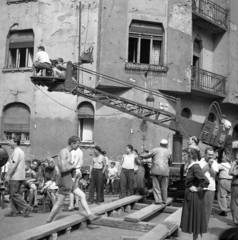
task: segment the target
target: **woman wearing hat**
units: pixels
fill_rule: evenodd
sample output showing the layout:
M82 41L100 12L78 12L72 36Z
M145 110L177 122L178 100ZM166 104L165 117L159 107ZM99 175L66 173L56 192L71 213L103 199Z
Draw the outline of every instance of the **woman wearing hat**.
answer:
M106 167L104 156L101 154L102 152L100 147L99 146L95 146L94 149L94 155L92 158L92 164L90 168L90 177L91 179L89 191L89 202L91 205L94 201L94 193L96 189L96 204L100 204L104 197L102 194L104 193L101 191L103 183L103 175L105 171Z

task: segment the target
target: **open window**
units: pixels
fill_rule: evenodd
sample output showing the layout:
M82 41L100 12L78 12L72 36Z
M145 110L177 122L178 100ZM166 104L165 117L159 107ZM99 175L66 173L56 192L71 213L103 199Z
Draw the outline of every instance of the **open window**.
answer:
M128 56L128 62L146 64L163 65L163 51L164 31L162 23L149 22L137 20L133 20L130 25L129 30Z
M3 135L4 140L9 140L16 136L20 137L22 142L29 141L30 139L30 110L28 106L22 103L13 103L6 106L3 112Z
M32 66L34 54L34 35L33 30L20 30L18 31L10 31L8 35L8 39L7 44L8 44L7 49L8 49L6 61L6 68L10 69L27 68L31 68Z
M82 142L93 142L94 121L94 108L92 104L88 102L82 102L78 107L78 121L79 119L78 126L78 136L81 138Z

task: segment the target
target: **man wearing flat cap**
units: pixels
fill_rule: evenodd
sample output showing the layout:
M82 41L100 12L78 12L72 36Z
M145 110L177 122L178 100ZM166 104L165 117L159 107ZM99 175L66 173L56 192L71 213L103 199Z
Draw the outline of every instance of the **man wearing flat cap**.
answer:
M90 168L90 177L91 179L89 193L89 204L92 204L94 201L94 193L96 189L96 204L98 204L99 205L102 201L104 197L102 192L103 178L104 172L105 174L106 165L104 156L102 155L102 151L100 147L99 146L95 146L94 149L94 156L92 156L92 164Z
M155 148L150 151L148 152L150 153L144 153L140 155L140 158L145 159L151 158L152 160L151 172L153 188L153 193L155 201L155 204L165 204L167 200L167 190L168 186L169 170L169 166L171 162L172 158L172 154L168 148L168 142L166 139L162 139L160 143L160 147Z

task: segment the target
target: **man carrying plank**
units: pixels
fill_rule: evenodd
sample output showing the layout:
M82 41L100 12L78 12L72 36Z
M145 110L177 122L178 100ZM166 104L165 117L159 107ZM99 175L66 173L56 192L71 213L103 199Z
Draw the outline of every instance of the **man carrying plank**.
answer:
M87 204L85 195L78 187L72 179L72 171L76 169L77 168L76 163L72 163L71 156L71 152L72 150L76 150L79 146L80 140L77 136L73 136L69 138L68 142L68 146L60 151L58 158L58 166L60 173L60 177L58 181L58 188L59 186L58 196L57 200L47 220L47 223L50 223L54 219L60 208L63 204L66 196L70 194L71 192L80 198L80 199L82 206L87 214L90 222L91 222L101 217L102 216L92 214Z

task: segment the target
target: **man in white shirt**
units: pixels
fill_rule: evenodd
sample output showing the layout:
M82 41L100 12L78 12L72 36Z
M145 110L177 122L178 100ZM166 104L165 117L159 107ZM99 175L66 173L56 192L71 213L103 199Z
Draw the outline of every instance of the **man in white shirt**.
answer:
M20 145L20 140L19 138L15 138L11 140L10 145L13 150L14 150L10 158L9 157L10 167L6 176L5 175L5 180L10 182L9 183L9 193L11 200L11 212L7 214L4 215L7 217L15 217L17 213L21 210L25 211L24 212L24 217L28 217L33 208L25 202L21 195L19 194L21 185L25 179L25 155L21 148L19 147Z
M38 49L38 51L36 55L35 61L33 63L32 68L33 72L33 76L36 76L39 71L39 70L44 69L51 70L51 63L49 57L49 55L45 52L45 48L43 46L39 46Z
M203 158L199 161L200 167L201 167L203 172L210 182L207 188L203 188L204 201L206 217L207 222L207 226L208 226L209 220L211 215L213 202L216 188L215 177L219 170L218 165L218 164L214 159L214 149L213 151L212 147L207 147L205 150L205 157Z

